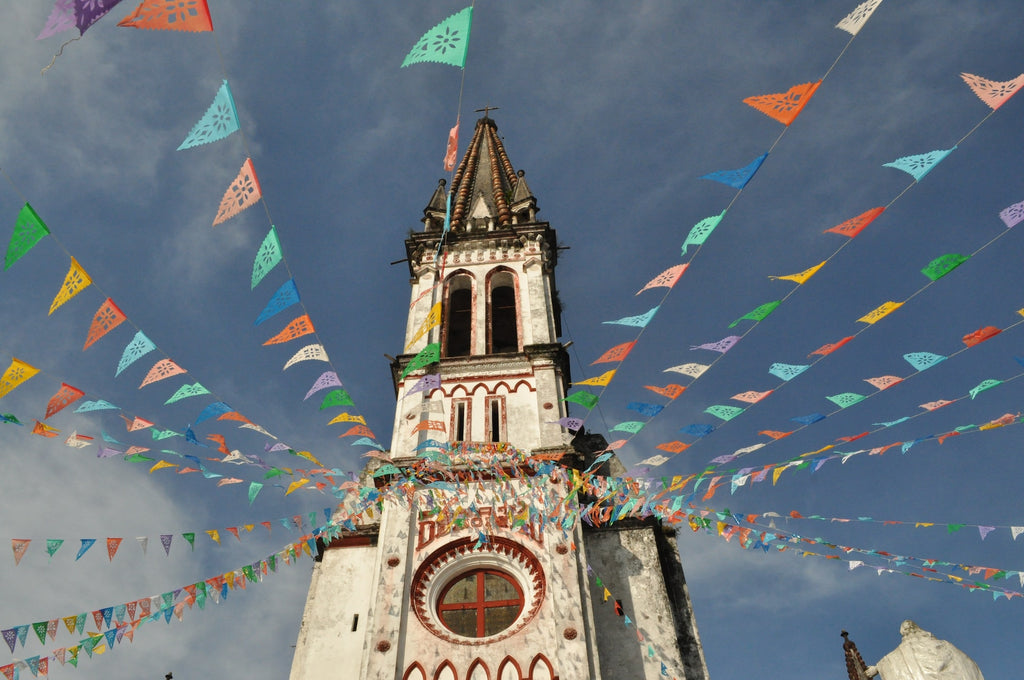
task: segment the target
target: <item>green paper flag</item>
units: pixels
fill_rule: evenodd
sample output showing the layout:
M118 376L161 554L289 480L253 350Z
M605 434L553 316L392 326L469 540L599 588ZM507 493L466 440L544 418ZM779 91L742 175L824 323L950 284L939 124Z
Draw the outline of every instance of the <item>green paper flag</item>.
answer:
M992 388L1002 384L1003 381L994 379L987 379L969 391L970 397L972 400L981 392Z
M742 320L761 321L771 314L781 303L781 301L773 301L761 305L746 314L730 324L728 327L732 328L739 324Z
M588 392L580 391L570 395L563 400L564 401L578 404L589 410L593 408L598 403L599 397Z
M744 408L725 405L714 405L707 408L704 412L719 418L725 421L728 421L734 418L743 412Z
M198 382L191 385L186 384L180 387L164 404L168 405L183 399L190 397L205 395L211 393Z
M262 243L254 260L251 283L251 289L254 289L263 279L282 259L282 255L280 242L276 233L276 228L272 225L270 230Z
M427 345L413 358L402 372L400 376L400 380L405 378L406 375L412 371L440 361L440 343L435 342Z
M45 644L48 625L48 621L43 621L31 624L33 629L39 639L41 644Z
M694 245L698 246L702 245L725 216L726 211L724 211L718 215L705 218L699 222L692 228L682 246L682 255L685 255L689 246Z
M52 557L62 545L64 541L63 539L47 539L46 545L46 549L49 556Z
M864 400L866 397L859 394L848 392L826 397L826 398L834 403L841 408L845 408L851 406Z
M182 534L182 535L190 545L194 552L195 532L187 532Z
M6 270L31 249L40 240L50 233L47 227L31 206L27 202L17 217L15 227L6 252L4 269Z
M634 434L640 431L644 427L645 423L640 421L628 421L619 423L611 428L610 431L622 431Z
M926 267L921 270L923 274L933 281L938 280L969 259L969 256L954 253L950 253L939 257L931 261Z
M433 62L464 68L470 33L473 7L470 6L449 17L424 34L404 59L402 67L416 63Z
M320 406L319 411L334 406L352 406L354 403L349 394L343 389L338 388L331 391L325 396Z

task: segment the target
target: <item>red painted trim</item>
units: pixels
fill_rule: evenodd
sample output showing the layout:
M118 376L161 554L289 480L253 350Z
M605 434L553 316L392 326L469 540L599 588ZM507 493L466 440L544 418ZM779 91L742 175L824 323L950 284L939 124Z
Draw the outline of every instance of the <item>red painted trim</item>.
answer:
M473 675L477 667L482 667L484 671L486 680L490 680L490 672L488 667L482 659L478 657L470 665L466 675L467 680L474 680Z
M522 669L516 660L510 656L506 656L499 665L496 680L504 680L504 673L507 667L512 666L515 671L515 680L523 680Z
M549 673L549 677L553 680L558 680L558 676L555 675L552 665L545 655L539 652L534 658L530 666L530 671L529 680L539 680L541 679L535 676L535 672L539 664L543 663Z
M402 680L427 680L426 672L423 667L419 662L413 662L408 668L403 676ZM414 677L413 672L418 671L419 675Z
M446 659L439 665L434 675L434 680L441 680L444 669L448 668L452 671L452 680L458 680L458 675L454 665L450 660Z

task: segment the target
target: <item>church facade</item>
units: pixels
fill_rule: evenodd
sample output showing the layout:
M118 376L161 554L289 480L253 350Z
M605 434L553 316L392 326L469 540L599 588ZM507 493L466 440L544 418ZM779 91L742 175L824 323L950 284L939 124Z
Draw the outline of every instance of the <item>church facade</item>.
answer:
M574 512L578 491L571 481L590 467L605 446L604 437L566 430L566 396L570 381L568 355L560 340L560 304L554 278L559 249L554 229L537 218L538 206L522 171L515 172L493 119L481 118L449 188L442 179L424 211L424 229L406 239L411 288L404 352L391 364L397 402L388 461L373 461L365 474L380 488L401 483L400 492L383 494L379 513L322 546L314 570L290 675L292 680L368 678L394 680L539 680L706 679L707 671L673 534L655 521L630 519L593 528ZM614 457L590 472L622 474ZM407 483L411 472L420 483Z

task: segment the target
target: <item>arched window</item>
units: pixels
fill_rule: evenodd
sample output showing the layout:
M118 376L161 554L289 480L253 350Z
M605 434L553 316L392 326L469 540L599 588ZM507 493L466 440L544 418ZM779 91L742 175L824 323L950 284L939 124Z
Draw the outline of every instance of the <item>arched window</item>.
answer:
M485 637L497 634L513 624L523 609L524 599L521 587L511 576L502 571L494 569L475 569L460 576L442 590L437 607L437 615L448 630L465 637Z
M466 274L452 276L449 280L447 294L444 355L448 357L456 357L467 356L471 355L472 339L472 302L473 294L471 277Z
M515 278L511 272L505 271L499 271L489 278L489 303L488 350L491 353L519 352L518 312L516 300Z

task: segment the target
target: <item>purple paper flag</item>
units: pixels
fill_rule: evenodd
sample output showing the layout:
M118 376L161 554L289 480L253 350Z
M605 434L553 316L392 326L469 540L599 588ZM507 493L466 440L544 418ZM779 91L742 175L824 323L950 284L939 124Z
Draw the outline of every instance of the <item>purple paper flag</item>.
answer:
M730 349L741 339L740 336L728 336L719 341L690 347L691 350L704 349L724 353Z
M75 26L74 5L72 0L56 0L50 15L43 29L36 39L41 40L64 31L69 30Z
M406 393L406 397L417 393L440 388L441 382L441 375L436 373L434 374L427 374L422 378Z
M319 377L304 397L304 401L317 392L332 387L342 387L342 383L334 371L327 371Z

